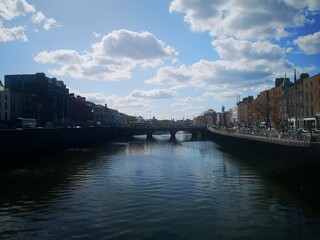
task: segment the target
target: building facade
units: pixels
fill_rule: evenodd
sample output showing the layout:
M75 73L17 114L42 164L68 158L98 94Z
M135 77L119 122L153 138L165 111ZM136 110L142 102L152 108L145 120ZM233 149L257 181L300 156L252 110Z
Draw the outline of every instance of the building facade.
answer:
M259 94L252 102L245 98L240 102L238 102L236 107L230 109L230 114L234 120L236 115L234 111L237 108L238 125L246 126L245 125L257 126L261 123L265 123L266 126L281 129L289 129L293 130L296 128L320 128L320 73L311 77L306 73L300 74L300 78L296 80L296 72L294 75L294 83L291 82L289 78L275 78L275 87L261 92Z
M9 89L11 94L11 119L22 118L33 118L37 120L37 126L45 126L45 124L50 123L54 126L66 126L68 121L68 101L69 91L63 81L60 81L55 78L49 78L43 73L38 73L34 74L10 75L5 75L5 87Z
M7 120L8 122L11 118L11 114L10 110L11 106L10 95L10 91L4 87L1 81L0 82L0 128L5 128L7 125Z

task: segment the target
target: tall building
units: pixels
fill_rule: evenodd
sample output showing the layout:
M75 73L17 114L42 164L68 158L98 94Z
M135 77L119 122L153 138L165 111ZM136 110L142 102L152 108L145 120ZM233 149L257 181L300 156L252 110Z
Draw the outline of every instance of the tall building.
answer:
M311 77L305 78L303 81L303 91L304 113L304 128L314 128L319 125L320 109L320 87L319 89L320 81L320 73L316 75ZM308 123L310 122L311 124Z
M38 73L34 74L10 75L5 75L5 87L9 89L11 93L11 118L13 119L21 117L32 118L36 118L38 126L43 126L49 122L53 124L53 126L63 126L67 124L68 118L68 105L69 91L63 81L60 81L55 78L49 78L43 73Z
M252 121L252 106L253 96L250 96L243 98L243 100L237 103L238 111L238 116L239 122L241 126L248 126Z

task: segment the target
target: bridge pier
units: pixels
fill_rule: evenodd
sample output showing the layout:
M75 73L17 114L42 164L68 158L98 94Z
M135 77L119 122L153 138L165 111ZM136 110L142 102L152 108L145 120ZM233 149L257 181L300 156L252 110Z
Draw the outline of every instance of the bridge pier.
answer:
M171 135L170 140L176 140L175 136L176 134L176 132L170 132Z
M204 133L201 131L193 131L192 134L191 140L196 141L202 139L204 137Z
M147 134L147 140L152 140L153 139L152 134L152 132L147 132L146 136Z
M193 132L191 133L192 137L191 135L191 140L194 141L198 140L197 132Z

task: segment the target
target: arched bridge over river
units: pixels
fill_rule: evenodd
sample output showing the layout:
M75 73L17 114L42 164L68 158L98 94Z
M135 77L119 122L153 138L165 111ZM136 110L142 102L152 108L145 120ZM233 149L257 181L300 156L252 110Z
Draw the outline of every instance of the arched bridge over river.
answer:
M193 140L201 138L207 135L208 131L206 127L181 127L175 126L173 127L124 127L120 129L120 135L124 136L145 135L147 136L147 139L152 139L152 135L154 134L161 133L170 133L171 137L171 140L174 140L177 132L182 131L187 132L192 134L192 138Z

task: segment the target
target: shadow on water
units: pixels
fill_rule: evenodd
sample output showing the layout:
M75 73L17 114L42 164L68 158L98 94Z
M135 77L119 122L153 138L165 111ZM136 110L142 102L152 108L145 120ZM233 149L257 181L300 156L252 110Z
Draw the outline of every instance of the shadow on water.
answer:
M80 171L84 172L88 169L98 169L101 165L105 166L109 155L121 150L121 143L116 144L102 143L92 148L73 148L46 155L42 154L41 155L29 156L26 158L21 157L20 161L15 161L10 164L2 165L0 169L0 208L4 206L14 205L18 202L30 200L31 201L40 201L44 198L49 198L49 197L55 189L66 187L74 183L79 180Z
M292 195L294 199L303 201L303 204L297 203L301 206L305 206L302 208L306 215L320 220L320 193L319 189L320 183L320 165L308 165L306 164L293 162L289 159L284 159L283 156L280 157L275 154L271 156L260 152L252 151L235 146L230 146L229 144L219 143L216 145L221 152L230 156L230 159L240 166L250 167L258 172L262 176L262 180L277 186L281 191L278 192L280 195L283 190L283 198L280 197L281 201L287 202L291 202L291 200L285 198Z

